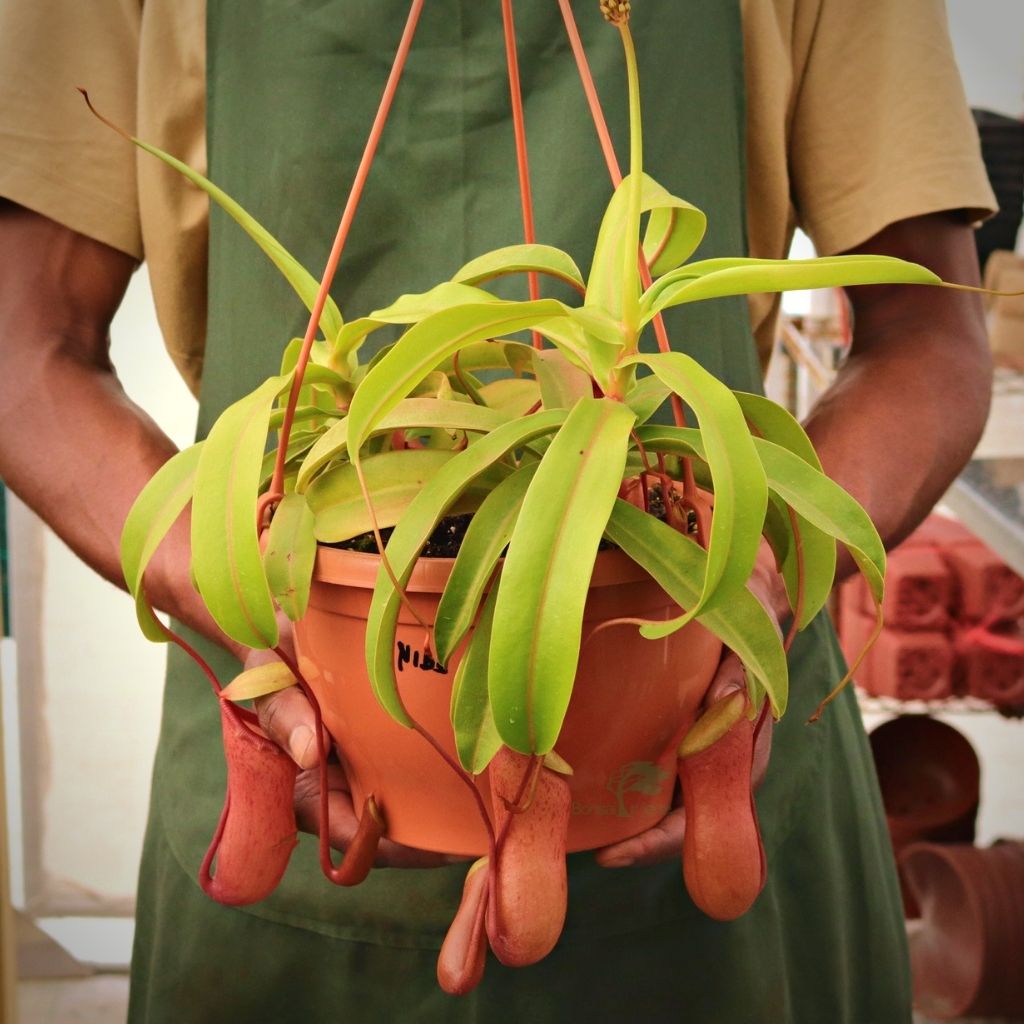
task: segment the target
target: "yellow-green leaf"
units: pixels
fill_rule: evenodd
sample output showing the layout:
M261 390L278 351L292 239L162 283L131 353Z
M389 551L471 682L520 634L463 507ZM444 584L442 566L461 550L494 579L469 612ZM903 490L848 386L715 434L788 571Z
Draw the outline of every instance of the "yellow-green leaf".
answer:
M192 519L192 568L199 592L218 625L229 636L248 647L265 648L277 644L278 626L258 544L255 510L273 400L291 381L286 377L274 377L224 411L213 426L200 455L196 472Z
M284 690L296 684L296 678L283 662L275 661L250 668L240 673L226 686L220 692L221 699L240 701L254 699Z
M176 454L157 471L137 497L125 521L121 537L120 554L123 573L129 591L135 599L136 613L143 634L154 642L167 642L167 636L157 621L143 591L143 579L146 568L162 540L192 498L196 469L202 448L202 441Z
M297 621L305 614L310 592L311 580L316 554L316 540L314 536L314 515L302 494L290 493L281 500L274 512L268 532L263 558L264 568L272 596L290 621Z

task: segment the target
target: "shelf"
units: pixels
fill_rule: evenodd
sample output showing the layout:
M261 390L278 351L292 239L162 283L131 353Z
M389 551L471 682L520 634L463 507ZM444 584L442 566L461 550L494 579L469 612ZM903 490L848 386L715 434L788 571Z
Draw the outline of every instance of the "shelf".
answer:
M943 714L981 714L990 715L997 714L1009 720L1024 721L1024 707L997 706L981 699L969 697L954 697L932 701L917 700L913 701L903 701L890 697L876 697L857 690L857 697L862 714L881 715L924 714L934 715Z

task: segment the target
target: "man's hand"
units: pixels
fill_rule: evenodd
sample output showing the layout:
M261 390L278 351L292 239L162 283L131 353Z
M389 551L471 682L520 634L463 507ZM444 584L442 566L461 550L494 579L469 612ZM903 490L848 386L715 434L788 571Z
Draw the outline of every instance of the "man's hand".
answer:
M296 780L295 801L296 817L300 830L319 835L320 811L320 775L314 716L311 706L297 685L255 701L260 726L266 734L288 752L301 770ZM331 759L327 768L330 842L335 849L345 851L357 830L359 813L353 803L349 784L341 764ZM438 867L467 860L463 857L423 851L384 839L380 843L376 862L377 866L412 868ZM273 651L254 651L245 660L246 669L277 659ZM290 624L282 634L282 642L290 646ZM325 749L330 750L330 741L325 729Z
M681 804L681 795L677 788L675 806L661 821L651 828L635 836L596 851L595 858L602 866L611 868L650 864L677 859L681 856L685 827L685 812ZM790 611L782 579L776 569L774 557L767 543L763 542L748 586L778 623L784 620ZM703 710L734 693L746 690L747 682L741 661L733 652L726 650L701 705ZM770 716L765 719L758 735L753 758L752 785L755 789L762 783L767 770L771 747L772 723Z

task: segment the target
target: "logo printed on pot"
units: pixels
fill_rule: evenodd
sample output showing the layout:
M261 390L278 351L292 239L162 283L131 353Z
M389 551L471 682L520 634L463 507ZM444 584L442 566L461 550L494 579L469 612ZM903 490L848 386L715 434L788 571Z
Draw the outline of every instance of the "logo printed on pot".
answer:
M447 668L435 660L430 651L426 648L422 651L412 650L411 645L397 640L397 668L400 673L408 666L423 672L435 672L441 674L447 674Z
M573 802L572 813L578 815L590 815L628 817L635 813L649 813L659 808L658 801L631 801L631 806L627 805L626 795L632 793L658 797L665 782L671 777L671 773L651 761L634 761L622 765L609 776L605 788L615 796L615 804L583 804L577 800Z

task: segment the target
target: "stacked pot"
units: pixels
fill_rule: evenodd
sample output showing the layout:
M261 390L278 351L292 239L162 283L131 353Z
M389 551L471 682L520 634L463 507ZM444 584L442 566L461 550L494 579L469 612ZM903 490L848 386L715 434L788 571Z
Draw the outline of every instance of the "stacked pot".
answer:
M936 514L890 555L883 612L885 628L857 671L856 683L869 694L906 701L936 701L956 695L976 697L1004 709L1024 709L1024 580L990 549L954 520ZM859 577L842 585L839 603L839 633L844 652L850 660L859 655L874 627L875 616L866 587Z
M984 849L968 845L913 844L903 849L899 861L901 874L920 908L921 920L912 922L909 930L915 1006L927 1016L946 1019L965 1016L992 1017L1015 1020L1024 1018L1024 972L1020 971L1024 947L1024 842L1001 842Z
M952 726L924 715L904 715L883 723L871 733L870 739L900 878L910 941L915 1006L929 1017L946 1019L968 1015L1024 1019L1024 974L1018 969L1024 952L1024 842L1001 842L985 850L972 845L979 800L980 767L971 743Z

